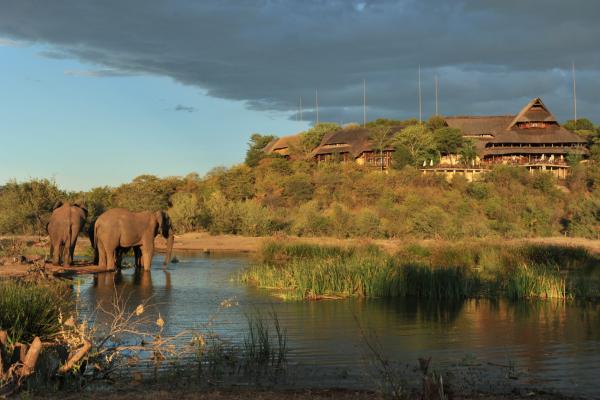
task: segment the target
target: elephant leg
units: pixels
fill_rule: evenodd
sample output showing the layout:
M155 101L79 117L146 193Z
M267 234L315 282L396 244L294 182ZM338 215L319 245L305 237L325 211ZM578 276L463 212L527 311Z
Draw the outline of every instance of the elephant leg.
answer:
M69 247L69 260L68 258L69 265L72 265L73 263L74 255L76 246L77 238L78 237L75 237Z
M99 260L98 265L101 267L106 268L107 264L107 259L106 250L103 243L104 242L98 241L97 245L98 247L98 252Z
M140 247L139 246L136 246L132 249L134 249L135 265L136 268L142 268L142 252Z
M116 247L106 247L106 269L108 270L112 270L116 269L117 253L118 251Z
M63 244L62 253L62 262L63 266L68 267L71 265L70 258L70 244L66 242Z
M52 262L53 266L58 266L60 262L60 242L56 243L53 241L51 245L50 255Z
M63 261L63 255L65 246L63 241L62 243L62 241L58 243L57 250L55 256L55 260L54 265L57 266L62 265Z
M147 271L151 269L151 265L153 256L153 246L143 246L141 250L142 254L142 261L143 269Z
M120 247L116 249L116 256L115 263L116 267L120 269L122 266L122 262L123 256L126 251L126 249Z

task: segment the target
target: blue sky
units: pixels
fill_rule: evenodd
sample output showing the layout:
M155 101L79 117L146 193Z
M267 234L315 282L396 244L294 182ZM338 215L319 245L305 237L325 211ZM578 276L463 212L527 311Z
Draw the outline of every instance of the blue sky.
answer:
M94 186L117 185L142 174L155 174L160 176L183 175L193 172L204 173L216 166L236 164L243 161L248 139L252 132L285 134L304 130L309 124L289 120L289 112L249 110L243 102L210 97L200 88L179 83L170 78L150 75L107 77L84 76L89 67L74 60L47 59L39 55L44 46L16 46L12 42L10 46L0 46L0 149L0 184L10 179L54 178L61 187L72 190L84 190ZM186 109L177 111L178 105Z
M600 2L584 0L327 0L100 0L0 0L0 185L9 179L54 178L65 189L85 189L100 185L118 185L141 174L184 175L193 171L202 174L214 167L242 162L249 136L254 132L283 136L306 129L315 118L312 104L318 87L321 121L349 122L362 120L362 81L367 79L368 119L381 117L401 119L418 116L417 68L421 65L424 118L434 111L434 76L440 80L440 112L444 115L482 115L515 114L533 97L541 97L561 122L572 117L571 62L577 64L578 114L599 123L600 97ZM299 97L303 97L305 122L296 122Z

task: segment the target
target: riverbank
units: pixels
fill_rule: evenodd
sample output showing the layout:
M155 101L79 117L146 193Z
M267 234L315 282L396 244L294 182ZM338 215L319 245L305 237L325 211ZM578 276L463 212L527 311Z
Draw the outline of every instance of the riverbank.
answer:
M377 392L346 390L342 389L316 390L307 389L303 390L259 390L253 389L219 390L202 391L142 390L130 389L122 392L113 393L102 392L102 398L109 400L164 400L176 398L182 400L240 400L245 399L268 400L327 400L331 399L342 400L382 400L389 397ZM561 400L576 399L557 394L539 393L532 392L522 395L518 394L498 395L482 394L464 395L456 394L451 398L458 400L476 399L481 400L510 400L527 399L550 400ZM98 393L75 393L60 396L64 400L87 399L98 399ZM52 396L39 398L55 398Z
M219 253L237 253L258 254L266 243L274 241L290 244L306 244L342 247L348 248L370 244L376 245L390 254L394 254L408 245L413 244L425 247L443 247L457 242L438 240L390 239L343 239L328 237L302 237L282 235L278 236L256 237L233 235L211 235L205 232L193 232L175 236L174 251L186 252ZM49 245L48 237L43 236L2 236L0 240L7 241L19 241L24 243L22 255L28 256L29 262L21 263L8 257L3 257L0 253L0 277L16 277L25 275L31 270L34 263L48 253ZM558 237L545 237L541 238L505 239L473 239L458 242L471 243L492 243L500 245L510 245L531 244L548 245L572 248L582 248L593 254L600 254L600 240L594 240L582 238ZM94 274L105 270L88 262L80 262L69 268L53 266L49 263L45 263L45 271L50 274ZM83 256L90 256L90 243L88 238L80 237L77 244L76 255ZM162 237L158 237L155 242L157 252L162 252L166 251L166 242Z

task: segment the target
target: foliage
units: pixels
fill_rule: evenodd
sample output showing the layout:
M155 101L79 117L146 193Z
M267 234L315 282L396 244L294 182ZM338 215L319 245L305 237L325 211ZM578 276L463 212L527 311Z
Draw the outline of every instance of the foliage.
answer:
M128 209L135 212L144 211L151 211L166 210L169 206L169 197L177 190L177 182L176 178L170 179L161 179L152 175L142 175L133 179L131 183L121 185L115 191L113 197L113 202L114 206Z
M444 155L451 154L456 154L462 148L463 144L463 139L461 131L459 129L447 127L442 127L434 130L433 132L434 140L436 148L440 153Z
M0 233L39 234L45 233L46 227L55 204L60 200L65 198L65 193L59 190L54 182L46 179L34 179L27 182L20 183L16 181L10 181L0 188Z
M564 190L557 189L562 183L546 173L530 173L519 167L496 166L473 184L455 177L450 183L440 175L424 175L415 167L436 156L435 134L422 125L411 125L395 136L391 170L384 174L371 168L353 163L314 163L304 160L287 160L280 158L264 158L255 169L244 165L215 168L203 176L192 174L182 177L161 178L146 174L115 188L99 187L86 192L64 193L51 181L10 182L0 188L0 235L43 233L54 204L58 199L83 198L88 207L91 221L108 208L122 206L135 210L169 210L177 233L204 230L214 233L257 235L270 235L278 232L306 236L332 235L338 237L408 238L453 240L471 237L512 238L565 235L598 238L600 233L600 165L594 160L573 166ZM466 164L476 156L471 142L464 142L458 152ZM425 142L428 146L406 147L415 143L407 141L415 134L417 144ZM405 139L407 144L398 143L398 137ZM420 161L412 159L412 153L420 157Z
M402 246L396 255L391 255L373 246L363 246L346 248L311 245L292 245L272 242L264 245L261 261L249 267L239 277L245 283L273 289L286 299L308 299L358 297L400 297L409 296L432 299L461 299L469 297L494 297L505 296L512 299L529 298L600 298L600 280L586 278L589 267L597 263L599 259L580 248L572 248L538 245L519 246L469 242L423 248L415 245Z
M60 332L60 315L68 310L69 287L64 283L57 281L44 282L40 281L28 281L0 280L0 330L6 330L11 340L15 342L19 341L29 343L36 335L43 340L51 339Z
M307 131L302 133L300 136L300 140L301 150L304 155L308 154L320 144L323 138L327 133L335 131L341 129L340 125L336 123L327 122L323 122L316 125Z
M250 167L256 167L260 161L262 159L266 156L263 150L270 142L276 139L276 137L272 135L262 135L254 132L251 136L247 151L245 160L245 164Z
M396 146L401 146L405 148L413 161L414 161L415 165L419 165L430 159L435 151L435 144L432 132L423 125L412 125L402 129L394 138Z
M194 193L182 192L176 192L171 199L172 206L169 210L169 215L178 233L188 232L193 230L201 224L202 219L205 215L204 210L201 206L198 196Z

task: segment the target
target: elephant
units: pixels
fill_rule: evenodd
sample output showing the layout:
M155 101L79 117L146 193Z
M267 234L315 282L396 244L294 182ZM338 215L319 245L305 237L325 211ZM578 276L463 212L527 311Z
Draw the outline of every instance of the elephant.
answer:
M84 225L87 218L88 211L82 204L66 202L65 203L59 202L55 206L47 226L47 230L50 237L50 255L53 265L60 265L61 263L68 267L73 263L74 252L78 236Z
M93 233L94 248L98 255L98 265L109 270L115 269L118 265L125 249L133 247L136 254L136 266L140 265L145 270L150 270L154 251L154 239L160 233L167 241L167 252L164 263L165 266L170 262L174 240L174 234L169 216L163 211L151 212L146 211L134 212L121 208L113 208L100 215L94 224Z

